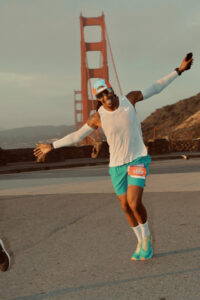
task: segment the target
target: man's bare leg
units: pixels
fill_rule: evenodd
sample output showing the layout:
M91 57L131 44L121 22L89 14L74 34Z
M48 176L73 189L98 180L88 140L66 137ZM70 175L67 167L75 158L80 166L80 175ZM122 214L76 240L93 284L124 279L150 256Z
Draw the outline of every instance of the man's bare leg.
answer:
M138 223L133 213L133 211L130 207L127 200L127 195L125 194L118 196L118 198L120 201L120 202L122 209L123 210L128 221L132 228L133 227L134 227L138 225Z
M122 195L118 196L119 200L120 200L121 206L129 223L135 234L137 238L137 242L138 241L136 250L133 255L132 258L132 260L139 260L140 258L139 253L141 248L142 240L142 236L141 229L136 218L135 217L133 211L129 205L127 199L127 194Z
M128 204L132 211L137 221L137 223L142 224L146 223L147 219L147 214L146 209L143 204L142 201L143 192L143 188L139 186L130 185L128 186L127 195L127 200Z
M142 238L142 242L140 252L139 249L140 244L138 244L138 246L132 257L133 260L138 259L145 260L151 258L153 254L153 250L151 244L151 237L148 225L147 218L147 214L146 209L142 202L143 190L143 188L138 186L130 185L128 186L127 195L127 200L128 204L132 211L137 222L138 223L141 230Z

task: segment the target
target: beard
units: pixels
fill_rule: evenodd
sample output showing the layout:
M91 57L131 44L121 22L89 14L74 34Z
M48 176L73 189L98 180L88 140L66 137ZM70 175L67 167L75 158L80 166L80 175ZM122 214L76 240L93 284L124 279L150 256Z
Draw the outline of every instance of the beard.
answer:
M109 106L110 106L114 105L116 97L116 95L114 94L110 94L108 95L106 101L105 99L102 101L104 105L105 104Z

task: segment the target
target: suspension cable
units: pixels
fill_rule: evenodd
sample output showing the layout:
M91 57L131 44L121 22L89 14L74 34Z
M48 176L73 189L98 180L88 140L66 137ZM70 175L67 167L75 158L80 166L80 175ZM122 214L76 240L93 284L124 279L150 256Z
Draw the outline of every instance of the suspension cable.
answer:
M89 79L89 89L90 95L89 95L92 102L92 110L95 110L94 100L92 90L91 82L89 76L89 71L88 64L87 53L85 49L85 55L86 65L87 79L88 81Z
M108 35L107 28L105 28L107 41L108 41L109 51L110 49L111 58L115 74L117 81L117 82L119 89L121 95L123 95L119 80L116 68L114 61L113 55L112 53L110 40Z

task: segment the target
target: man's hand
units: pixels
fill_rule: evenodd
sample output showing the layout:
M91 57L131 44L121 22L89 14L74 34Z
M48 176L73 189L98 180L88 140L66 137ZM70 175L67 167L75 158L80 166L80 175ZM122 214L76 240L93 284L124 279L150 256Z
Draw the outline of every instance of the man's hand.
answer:
M180 73L181 73L191 68L191 67L193 63L193 55L192 53L188 53L184 59L183 60L180 67L178 68Z
M34 152L34 156L38 157L42 156L46 154L52 150L52 146L49 144L35 144L38 146L32 151Z

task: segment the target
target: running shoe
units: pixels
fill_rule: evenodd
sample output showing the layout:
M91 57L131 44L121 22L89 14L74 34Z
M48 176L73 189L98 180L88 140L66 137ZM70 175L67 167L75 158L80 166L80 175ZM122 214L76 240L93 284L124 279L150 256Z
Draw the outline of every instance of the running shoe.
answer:
M153 255L153 250L151 242L151 236L147 236L149 237L144 238L142 242L142 246L140 252L140 260L146 260L150 259Z
M7 251L6 250L2 240L0 238L0 271L4 271L3 272L7 271L10 265L10 257Z
M131 258L131 260L140 260L140 255L141 247L142 243L141 242L137 244L137 247Z

